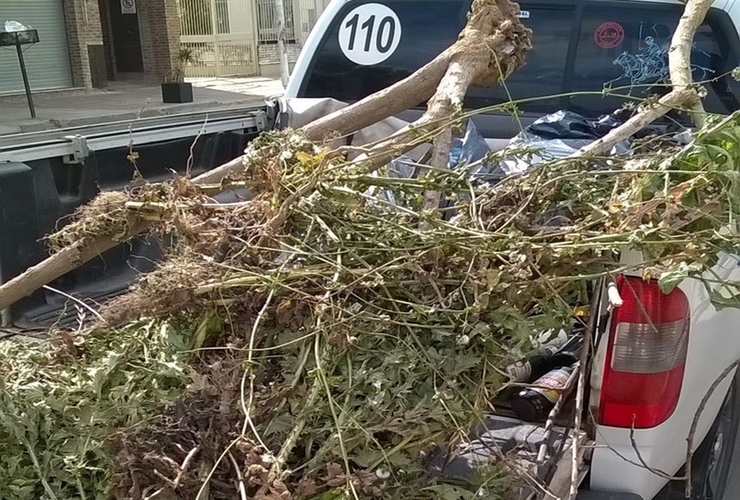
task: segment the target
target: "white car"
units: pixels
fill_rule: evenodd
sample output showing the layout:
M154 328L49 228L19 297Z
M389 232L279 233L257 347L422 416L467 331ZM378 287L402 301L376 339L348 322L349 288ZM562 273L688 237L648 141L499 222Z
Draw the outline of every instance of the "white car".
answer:
M623 304L601 318L591 366L587 432L595 443L590 464L590 473L577 498L584 500L641 500L683 498L685 482L669 479L684 476L689 436L693 425L692 498L703 500L740 500L740 374L735 374L734 363L740 360L740 310L732 308L718 310L710 304L708 290L699 281L687 280L669 294L661 293L656 283L624 275L617 280ZM493 146L507 141L535 118L565 108L593 118L613 111L628 99L657 92L668 76L666 53L674 30L684 6L677 2L647 1L550 0L521 3L521 19L534 30L533 49L524 67L508 79L505 87L471 90L465 105L481 109L515 99L520 116L514 120L509 112L490 109L473 119L479 129ZM467 0L333 0L317 23L293 71L285 97L292 99L329 97L346 102L355 101L409 75L452 43L463 25L471 2ZM734 0L718 0L696 34L692 59L694 80L707 82L706 109L726 114L740 108L736 82L728 75L740 62L740 4ZM726 255L714 270L720 278L740 281L740 258ZM420 109L405 112L405 119L420 115ZM602 90L607 86L614 90L607 96ZM725 379L719 376L731 367Z

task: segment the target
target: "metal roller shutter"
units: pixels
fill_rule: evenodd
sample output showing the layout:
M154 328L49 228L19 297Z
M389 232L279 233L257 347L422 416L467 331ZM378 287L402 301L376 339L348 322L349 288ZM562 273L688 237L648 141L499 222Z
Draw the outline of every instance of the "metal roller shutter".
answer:
M0 23L4 24L6 20L14 20L38 30L40 43L25 47L24 57L32 91L73 87L62 0L0 0ZM0 48L0 94L22 92L23 86L15 48Z

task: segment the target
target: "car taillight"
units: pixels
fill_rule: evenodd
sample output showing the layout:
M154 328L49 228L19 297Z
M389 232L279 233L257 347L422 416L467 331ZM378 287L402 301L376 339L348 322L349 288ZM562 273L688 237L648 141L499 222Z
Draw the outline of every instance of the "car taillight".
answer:
M689 305L685 294L677 288L667 294L662 293L655 281L647 281L632 277L619 277L617 285L623 304L614 310L612 319L599 407L599 423L607 426L645 428L654 427L668 419L675 410L682 386L689 332Z

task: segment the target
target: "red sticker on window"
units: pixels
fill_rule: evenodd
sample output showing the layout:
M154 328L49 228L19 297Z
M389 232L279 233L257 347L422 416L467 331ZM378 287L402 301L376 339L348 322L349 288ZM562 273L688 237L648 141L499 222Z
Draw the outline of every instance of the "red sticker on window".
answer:
M616 47L621 44L625 36L623 27L620 24L612 22L604 22L596 30L594 34L594 40L599 47L606 49L610 49Z

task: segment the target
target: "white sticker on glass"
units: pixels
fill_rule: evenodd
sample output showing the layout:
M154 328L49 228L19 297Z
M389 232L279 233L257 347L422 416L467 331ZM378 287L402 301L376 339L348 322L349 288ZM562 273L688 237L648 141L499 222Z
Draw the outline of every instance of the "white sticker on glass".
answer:
M385 5L374 3L370 3L359 6L351 11L342 21L339 30L338 39L341 50L346 57L353 62L360 65L374 65L382 62L392 55L397 48L401 39L402 31L400 22L395 12Z

